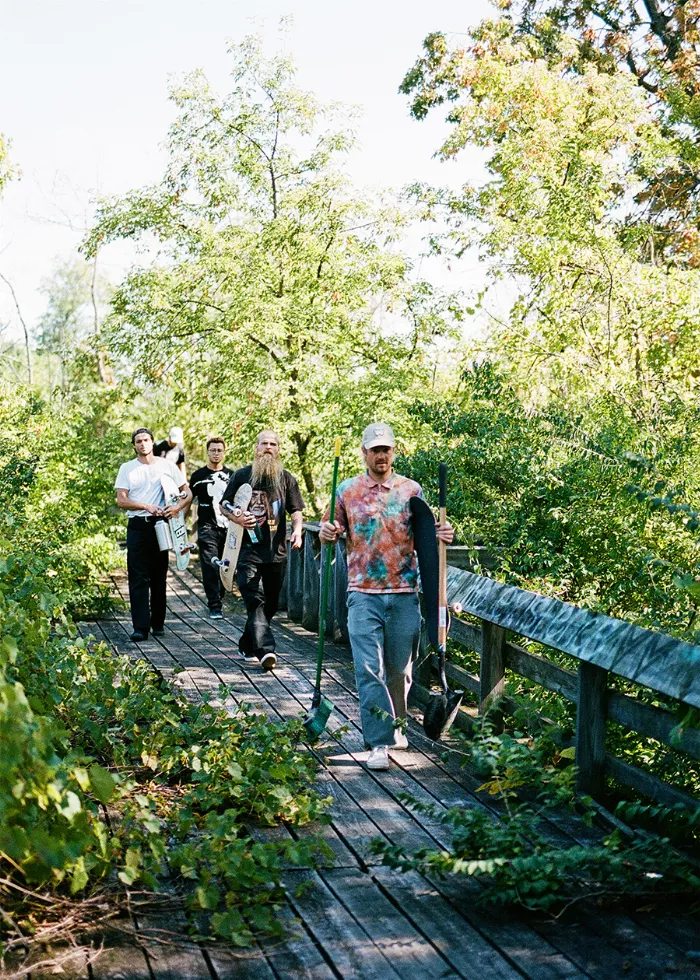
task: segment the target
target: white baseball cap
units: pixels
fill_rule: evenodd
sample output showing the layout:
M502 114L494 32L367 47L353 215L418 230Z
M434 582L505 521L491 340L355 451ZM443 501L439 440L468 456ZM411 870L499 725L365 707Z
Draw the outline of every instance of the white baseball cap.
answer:
M172 426L169 431L169 441L174 444L182 444L184 440L184 433L182 428L177 426Z
M380 446L395 447L395 438L393 430L387 423L377 422L371 424L365 428L362 437L362 446L365 450Z

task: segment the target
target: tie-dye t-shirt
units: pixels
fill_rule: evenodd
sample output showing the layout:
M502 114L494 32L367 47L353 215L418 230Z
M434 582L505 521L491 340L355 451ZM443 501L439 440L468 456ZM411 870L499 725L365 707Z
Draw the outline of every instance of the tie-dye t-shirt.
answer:
M420 484L394 473L384 484L379 484L366 473L345 481L338 487L336 501L336 520L347 531L348 590L372 593L391 593L414 592L417 588L417 567L414 548L409 501L412 496L422 496Z

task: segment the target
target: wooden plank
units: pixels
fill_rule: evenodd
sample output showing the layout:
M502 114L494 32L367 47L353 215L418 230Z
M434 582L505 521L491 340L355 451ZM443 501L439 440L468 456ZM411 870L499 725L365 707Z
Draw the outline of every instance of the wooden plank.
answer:
M597 933L581 922L569 923L541 921L536 924L537 931L564 954L593 980L607 980L624 977L628 980L647 980L651 977L661 975L654 972L655 952L653 947L654 937L648 936L644 942L622 950L610 942L611 931L605 928Z
M64 980L88 980L89 975L88 956L97 955L93 949L53 945L33 950L28 959L11 961L7 957L4 961L4 965L8 973L0 972L0 976L19 976L19 970L32 970L26 975L29 980L46 980L50 977L60 976Z
M607 704L607 671L590 663L582 662L579 666L579 678L577 702L576 735L576 788L581 793L587 793L598 798L604 790L604 774Z
M677 743L671 741L671 734L678 722L672 713L616 692L611 692L608 701L608 719L656 740L677 750L684 751L700 760L700 730L694 728L686 729Z
M470 978L478 976L479 980L515 980L522 977L522 973L518 970L452 907L448 901L428 882L415 872L402 873L382 867L372 870L373 877L423 934L429 937L431 942L459 975Z
M520 589L458 569L448 568L448 596L450 603L459 602L466 612L554 648L694 706L700 707L700 647L605 616L575 607L557 600Z
M696 918L693 940L695 945L687 946L681 951L668 941L666 935L660 935L651 932L628 915L608 911L604 916L584 912L581 917L592 933L601 938L625 956L630 962L644 967L647 971L647 976L671 974L675 980L688 980L700 977L700 964L694 964L685 958L685 954L688 948L700 948L700 928Z
M119 945L106 946L92 962L90 967L93 980L151 980L151 975L147 963L144 951L136 945L129 945L125 937Z
M302 920L296 917L291 907L286 904L276 912L276 917L286 931L285 939L281 940L277 938L261 939L260 944L277 977L281 977L285 980L334 980L338 976L328 963L321 949L307 931Z
M211 966L211 975L219 980L273 980L277 980L276 974L272 969L263 951L257 945L250 948L237 948L220 945L208 945L206 952L206 956Z
M632 766L613 756L606 754L604 765L604 774L636 790L640 793L666 805L680 804L694 810L700 805L697 799L669 785L654 775Z
M324 951L325 955L334 966L339 976L364 980L396 980L399 976L390 961L375 944L367 933L336 897L317 872L285 872L284 881L289 891L291 906L304 922L307 930ZM299 894L300 886L308 889Z
M438 879L426 876L436 891L450 902L466 921L497 949L499 953L525 977L529 980L587 980L588 975L573 964L563 953L544 938L528 924L512 914L503 910L492 912L477 905L476 901L483 896L483 889L475 879L453 875Z
M422 980L426 977L454 978L460 976L436 948L386 896L385 892L367 875L355 869L341 869L322 872L323 880L363 928L372 941L384 954L398 975L405 980Z
M578 695L577 676L574 672L565 669L543 657L535 655L512 643L506 643L506 663L509 669L549 690L558 694L575 703Z

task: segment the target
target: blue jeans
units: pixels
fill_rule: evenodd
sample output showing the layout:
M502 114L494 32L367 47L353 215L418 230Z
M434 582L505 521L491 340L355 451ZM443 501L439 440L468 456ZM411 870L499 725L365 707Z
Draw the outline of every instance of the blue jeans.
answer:
M350 591L347 598L349 633L360 705L362 729L365 742L372 748L383 745L390 746L394 744L394 720L406 718L407 698L412 678L412 660L417 656L421 621L417 593L388 593L374 594Z

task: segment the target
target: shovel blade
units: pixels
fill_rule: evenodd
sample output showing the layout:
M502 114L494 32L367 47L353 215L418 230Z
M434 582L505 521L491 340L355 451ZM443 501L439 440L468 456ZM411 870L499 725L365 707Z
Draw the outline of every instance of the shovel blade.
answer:
M434 741L438 741L448 732L456 717L464 695L464 691L451 691L446 694L440 693L432 694L429 702L424 711L423 727L427 736Z

